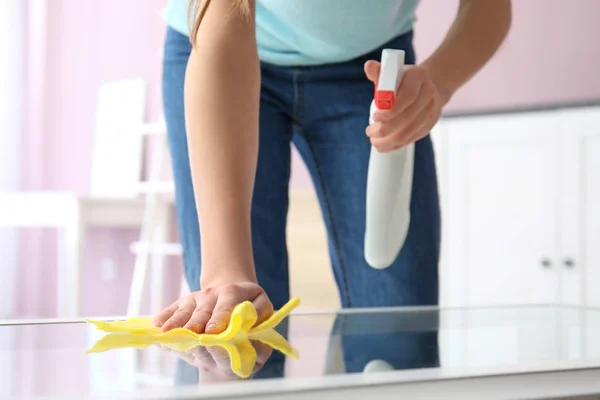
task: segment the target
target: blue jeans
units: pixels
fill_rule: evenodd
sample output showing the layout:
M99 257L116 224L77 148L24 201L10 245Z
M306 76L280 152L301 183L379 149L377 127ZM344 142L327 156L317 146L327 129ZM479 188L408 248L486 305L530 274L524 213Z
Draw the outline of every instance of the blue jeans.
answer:
M438 263L440 247L440 220L434 152L429 135L416 142L410 228L404 247L394 263L387 269L377 270L368 266L363 255L365 224L366 183L370 149L370 143L365 133L374 86L365 76L362 66L367 59L380 59L381 48L362 57L343 63L306 67L284 67L261 64L262 82L260 105L259 151L251 218L255 264L259 281L277 309L289 300L288 256L286 246L286 221L291 160L290 143L294 143L308 167L316 189L327 228L330 258L343 307L434 305L438 303ZM200 262L200 235L190 170L184 118L183 91L185 70L191 48L187 37L169 28L165 46L163 78L163 98L175 180L177 217L180 239L183 247L186 278L192 290L199 290ZM405 49L407 63L415 63L411 32L389 42L384 47Z

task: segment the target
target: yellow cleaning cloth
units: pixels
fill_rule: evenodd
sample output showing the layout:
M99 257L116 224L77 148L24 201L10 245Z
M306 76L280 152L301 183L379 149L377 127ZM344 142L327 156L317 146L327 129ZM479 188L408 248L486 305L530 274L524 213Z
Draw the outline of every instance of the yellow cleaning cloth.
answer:
M95 343L93 347L88 350L86 354L101 352L113 349L130 347L143 349L153 344L161 344L173 350L180 352L186 352L197 346L218 346L223 348L228 352L231 364L232 371L242 378L249 377L255 365L257 354L250 341L255 340L263 343L294 359L299 357L298 352L274 328L298 306L301 301L297 298L293 298L268 319L255 327L254 326L258 318L256 310L251 302L247 301L236 306L233 311L227 329L219 334L199 334L184 328L177 328L164 333L160 328L152 326L152 318L133 318L123 321L117 321L111 322L86 320L101 330L110 333Z

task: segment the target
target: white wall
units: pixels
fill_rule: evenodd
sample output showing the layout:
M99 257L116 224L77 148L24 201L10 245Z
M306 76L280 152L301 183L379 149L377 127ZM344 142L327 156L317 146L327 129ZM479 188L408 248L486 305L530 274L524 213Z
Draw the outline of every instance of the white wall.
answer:
M1 0L0 5L0 154L0 191L11 191L18 190L20 186L20 158L21 154L20 141L22 134L22 127L23 75L25 65L23 58L24 50L25 10L26 2L19 0ZM16 305L15 290L16 286L17 256L18 245L17 240L17 231L13 229L0 229L0 292L2 296L0 303L0 318L5 318L13 315Z

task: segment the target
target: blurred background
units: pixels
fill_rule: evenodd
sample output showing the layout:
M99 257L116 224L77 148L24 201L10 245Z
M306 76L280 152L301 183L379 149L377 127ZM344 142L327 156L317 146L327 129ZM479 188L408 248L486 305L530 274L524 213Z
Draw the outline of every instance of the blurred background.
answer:
M1 0L0 5L0 289L0 319L121 315L130 311L153 312L185 292L173 213L169 164L165 149L161 94L162 50L166 27L162 13L167 0ZM433 134L436 147L444 223L441 271L441 300L443 305L562 303L600 306L600 249L600 78L600 53L598 49L600 2L593 0L514 0L513 27L503 47L491 63L455 96ZM332 309L339 305L330 269L323 225L308 175L298 156L294 157L288 233L293 294L302 297L304 309ZM418 59L424 59L440 43L452 20L459 0L423 0L418 11L415 40Z

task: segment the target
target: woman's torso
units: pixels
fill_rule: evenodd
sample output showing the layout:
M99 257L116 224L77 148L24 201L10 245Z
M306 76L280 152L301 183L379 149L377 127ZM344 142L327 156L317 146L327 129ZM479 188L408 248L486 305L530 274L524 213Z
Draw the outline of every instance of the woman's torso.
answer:
M262 61L278 65L315 65L347 61L373 50L393 38L411 30L415 19L415 11L419 0L257 0L256 13L256 31L259 56ZM166 17L169 26L184 34L188 34L187 12L188 8L188 0L169 0Z

